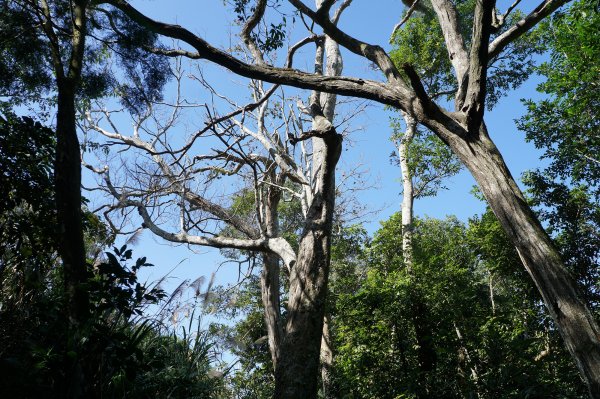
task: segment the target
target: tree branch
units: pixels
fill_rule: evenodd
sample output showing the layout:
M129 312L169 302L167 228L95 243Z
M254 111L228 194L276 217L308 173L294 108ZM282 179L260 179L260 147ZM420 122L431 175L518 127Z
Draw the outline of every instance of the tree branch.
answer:
M341 30L329 19L329 15L324 13L314 11L299 0L289 0L289 2L297 8L302 13L306 15L323 28L326 34L339 44L356 54L366 58L377 65L387 78L388 82L396 84L402 89L410 91L403 81L399 72L390 58L384 50L379 46L366 43L352 37ZM404 95L410 95L407 91ZM322 6L319 11L323 8Z
M483 118L485 101L487 76L488 54L488 44L491 30L492 16L492 12L495 6L495 0L477 0L474 13L473 30L471 49L469 59L469 69L467 90L465 102L467 103L460 109L466 114L467 131L470 133L477 132Z
M392 42L394 36L397 31L398 30L406 23L418 6L419 0L414 0L412 4L407 11L404 17L399 23L395 25L392 31L390 38L390 42Z
M469 64L469 60L465 45L464 39L460 31L458 17L456 9L453 3L449 0L431 0L433 8L437 15L443 34L450 60L454 68L460 91L460 84L468 70Z
M357 78L321 76L292 69L280 68L258 65L250 65L239 60L229 54L210 45L204 40L178 25L174 25L156 21L146 16L133 7L126 0L105 0L105 2L119 9L135 21L153 31L165 36L180 40L195 48L198 53L202 58L220 65L242 76L307 89L323 91L369 99L393 106L398 106L400 102L409 102L410 92L393 88L383 83Z
M546 0L541 3L527 16L519 21L505 32L495 38L489 46L488 55L491 60L498 55L507 46L529 30L544 18L563 5L571 1L572 0Z

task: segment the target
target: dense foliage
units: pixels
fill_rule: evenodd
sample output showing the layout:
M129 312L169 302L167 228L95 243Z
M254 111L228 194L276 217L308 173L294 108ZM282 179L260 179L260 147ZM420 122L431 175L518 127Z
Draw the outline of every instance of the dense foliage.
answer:
M73 335L68 334L62 271L56 255L56 234L53 221L55 217L52 172L54 142L52 131L29 117L18 117L6 109L0 118L0 151L1 181L0 236L3 242L0 254L0 396L14 398L64 398L66 391L78 390L89 397L165 397L182 398L215 396L220 389L221 379L211 377L212 362L209 340L201 330L192 336L181 337L154 321L140 316L147 307L162 300L166 294L156 287L151 288L138 281L137 273L140 268L150 266L143 257L130 266L133 251L124 246L99 257L100 251L111 239L106 229L96 216L87 211L84 222L89 252L90 270L86 284L90 297L90 319ZM78 387L76 381L69 381L69 369L75 364L82 364L89 368L85 371L93 383Z

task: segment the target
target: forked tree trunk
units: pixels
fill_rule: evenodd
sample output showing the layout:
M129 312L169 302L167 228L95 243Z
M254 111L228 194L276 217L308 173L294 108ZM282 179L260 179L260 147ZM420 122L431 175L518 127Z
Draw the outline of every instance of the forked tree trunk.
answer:
M600 329L578 293L576 283L565 267L557 250L526 202L524 197L510 173L501 155L489 137L485 125L481 126L478 137L473 137L467 141L457 138L449 144L475 178L493 211L512 243L516 248L523 263L538 289L549 312L556 324L567 348L573 357L592 398L600 398Z
M283 353L276 371L275 398L282 399L311 399L317 397L320 346L323 328L330 260L331 235L335 194L335 168L341 152L342 137L333 130L326 134L323 141L326 147L326 152L319 170L315 193L307 214L296 263L291 270L288 306L288 316L282 348Z

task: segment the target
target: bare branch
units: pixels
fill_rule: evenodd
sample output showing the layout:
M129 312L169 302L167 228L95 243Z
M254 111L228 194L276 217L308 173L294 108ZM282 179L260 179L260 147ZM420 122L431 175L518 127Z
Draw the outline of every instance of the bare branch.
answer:
M436 13L441 27L451 62L455 71L456 77L459 83L459 87L468 70L469 64L469 60L465 45L464 39L460 31L458 16L455 6L450 0L432 0L431 2Z
M414 0L412 4L407 11L404 17L399 23L395 25L392 31L390 38L390 42L391 42L395 34L408 20L416 9L418 5L419 0Z
M389 105L398 106L398 101L409 101L410 93L407 89L402 90L394 89L383 83L357 78L321 76L292 69L280 68L258 65L251 65L243 62L227 53L212 46L204 40L178 25L174 25L156 21L144 15L124 0L106 0L106 3L113 5L125 13L136 22L164 36L180 40L194 47L201 57L220 65L240 75L245 77L294 86L300 88L330 92L335 92L339 94L371 99ZM389 62L384 70L389 72L395 69L388 56ZM367 46L369 50L373 51L373 46Z
M512 5L508 7L507 11L503 14L498 15L495 8L494 7L493 14L493 18L492 25L494 29L498 29L502 27L505 23L506 19L515 8L521 1L522 0L515 0L513 4Z
M306 15L322 27L326 34L339 44L356 54L364 57L376 64L385 75L388 81L398 85L399 89L408 90L403 94L409 95L409 89L404 83L399 72L386 52L379 46L366 43L352 37L342 31L329 19L329 15L320 12L323 7L319 8L319 12L315 12L299 0L289 0L289 2L297 8L302 13ZM325 92L330 90L321 90Z
M256 5L254 9L254 13L248 19L244 25L240 34L243 41L246 46L252 54L256 63L262 65L266 64L264 60L263 54L254 40L252 39L251 34L252 30L256 27L264 15L267 3L267 0L258 0Z
M136 207L144 223L143 227L149 228L156 235L170 242L184 243L219 248L228 248L275 253L283 260L285 265L290 269L295 264L296 258L295 254L289 243L284 238L263 238L254 240L223 237L219 236L213 237L207 237L192 235L183 232L177 233L171 233L164 230L155 224L149 214L144 205L139 201L125 200L121 200L121 205Z
M544 18L549 15L563 5L571 1L572 0L544 0L527 16L519 21L505 32L503 33L493 40L489 47L488 53L491 60L503 51L504 48L528 31Z

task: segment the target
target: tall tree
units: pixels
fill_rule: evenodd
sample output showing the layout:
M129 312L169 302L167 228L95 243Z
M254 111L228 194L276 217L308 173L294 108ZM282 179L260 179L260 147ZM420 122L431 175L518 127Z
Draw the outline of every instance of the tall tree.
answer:
M264 88L262 82L252 81L252 103L222 116L208 114L206 127L193 134L180 149L173 148L168 136L180 109L186 106L179 97L175 103L172 118L165 122L156 122L153 110L157 105L149 101L143 113L134 116L136 129L131 135L121 134L111 122L113 116L107 111L88 113L88 128L105 136L143 151L153 163L152 174L147 185L143 177L134 177L140 189L134 189L127 183L119 185L108 169L96 170L104 176L106 189L115 200L112 209L135 207L140 214L145 227L169 241L261 253L261 293L271 359L274 367L276 396L290 398L316 395L330 259L330 251L336 190L335 169L341 152L342 138L333 125L336 106L336 95L313 91L306 106L301 102L297 105L300 115L286 111L285 98L274 111L269 100L278 87ZM278 32L264 31L258 24L267 9L267 1L261 1L249 13L243 3L238 10L242 24L241 38L254 65L265 66L269 60L269 46L276 46ZM338 43L325 36L311 35L290 48L286 62L290 67L295 50L309 43L316 43L315 73L335 77L341 73L342 64ZM237 195L246 201L219 203L211 199L210 184L220 178L240 179L245 186ZM280 203L290 196L301 205L301 227L292 232L281 231L279 213ZM172 233L158 221L158 211L172 203L180 214L179 233ZM223 148L208 154L193 154L195 141L203 139L206 132L211 132ZM280 268L282 260L289 277L285 320L282 316ZM330 18L336 23L343 10L341 6ZM145 124L147 120L159 127L152 130ZM238 206L244 202L250 212L244 212ZM268 114L274 115L273 127L268 122ZM180 83L182 74L176 71L176 80ZM203 87L215 92L207 81ZM308 130L302 127L307 121L312 125ZM149 167L144 165L142 175L146 175ZM202 181L205 185L194 186Z
M194 56L220 64L243 76L315 90L371 99L412 113L419 122L431 130L447 144L472 174L516 249L526 269L536 285L568 348L593 398L600 397L600 329L578 292L574 281L566 269L554 245L529 207L489 134L483 119L486 102L486 86L489 64L538 23L568 1L564 0L544 0L527 15L511 26L507 26L508 16L517 5L510 6L504 14L496 10L494 1L477 0L472 17L472 34L470 40L465 39L456 4L447 0L433 0L432 5L443 35L454 77L454 110L446 110L432 98L432 93L428 93L414 67L404 62L399 70L382 47L368 44L345 33L330 20L329 12L335 1L325 1L315 10L299 0L289 0L290 4L306 18L310 19L337 43L374 64L385 75L386 82L346 77L335 78L278 67L248 64L213 46L181 26L158 22L146 16L124 0L106 1L120 9L137 22L160 34L187 42L195 51Z
M79 330L89 316L89 294L85 285L89 272L87 262L83 231L83 216L82 212L80 147L77 135L77 109L84 104L86 99L106 95L108 86L117 82L106 72L106 68L95 68L100 60L93 50L99 50L109 42L116 48L124 49L123 40L110 40L112 29L97 37L91 43L85 39L91 34L100 32L103 26L110 26L103 15L94 15L88 0L54 1L41 0L37 1L1 1L3 23L1 27L3 59L0 68L15 78L1 81L3 95L9 95L9 104L28 106L32 111L55 116L56 155L54 159L54 196L56 211L56 229L58 236L58 253L62 262L67 310L70 329L68 342L74 346L68 352L77 353L75 346L80 339ZM87 383L77 356L65 356L65 369L72 370L72 374L64 383L65 396L80 397ZM138 46L153 42L138 40L149 35L144 29L136 38ZM121 60L132 59L131 51L118 52ZM111 26L116 28L124 26L122 21Z

